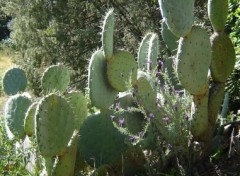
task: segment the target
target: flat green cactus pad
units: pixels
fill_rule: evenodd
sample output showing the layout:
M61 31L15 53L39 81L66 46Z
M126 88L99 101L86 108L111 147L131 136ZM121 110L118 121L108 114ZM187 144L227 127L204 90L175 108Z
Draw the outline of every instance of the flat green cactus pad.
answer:
M214 31L218 32L223 31L227 20L228 12L228 0L208 0L208 15L213 27Z
M79 130L80 126L86 118L88 113L87 101L83 93L79 91L74 91L69 93L65 96L72 109L75 116L75 129Z
M22 69L15 67L6 71L3 77L3 88L4 92L8 95L14 95L18 93L19 92L24 92L27 86L27 79L25 73Z
M30 96L26 94L17 94L15 95L10 97L6 104L5 111L5 125L15 137L19 138L23 138L25 134L24 129L24 122L25 114L31 104Z
M194 139L198 140L202 140L203 139L206 132L208 128L209 123L208 120L208 91L205 95L200 97L194 96L194 104L192 109L194 109L194 111L192 110L191 124L191 128L190 129L192 134L194 138Z
M42 99L38 105L36 115L36 136L39 149L41 153L44 157L50 157L58 155L62 155L65 151L68 143L73 133L75 125L74 115L70 106L65 99L60 96L54 94L50 94Z
M32 104L28 109L25 116L24 125L24 129L25 133L29 136L32 136L34 134L35 126L34 122L35 120L35 115L37 104L36 102Z
M108 62L107 69L107 75L109 82L113 88L120 92L126 91L126 90L130 89L135 82L136 82L137 76L137 64L133 55L127 51L120 50L115 54L113 56Z
M194 0L159 0L160 8L163 19L165 20L168 27L175 35L179 37L183 37L187 35L191 30L193 22L194 16Z
M161 34L164 41L168 49L172 52L176 51L178 47L178 42L179 38L177 37L169 30L167 24L166 26L166 22L163 21L162 24Z
M64 66L60 65L54 65L49 67L44 71L43 76L41 81L42 87L42 88L45 94L49 92L55 91L59 91L61 92L66 90L69 85L70 81L70 72L68 68Z
M211 61L212 56L211 51L211 46L209 37L207 33L204 29L199 26L194 26L189 34L185 37L180 39L180 42L177 55L177 69L178 77L182 86L193 95L198 95L205 94L207 89L208 89L208 73Z
M155 72L155 70L157 66L157 62L159 51L159 38L157 34L155 33L153 33L151 38L149 42L148 57L147 61L148 63L147 68L148 72L153 71Z
M223 32L219 33L215 33L211 36L212 52L211 70L211 74L214 81L221 82L226 82L227 79L230 75L234 68L235 62L235 52L234 47L229 37Z
M97 168L104 164L115 164L121 161L123 153L127 150L127 145L124 143L125 135L121 133L114 127L109 114L96 114L89 116L86 120L82 125L80 129L80 133L81 135L79 139L78 146L78 155L83 157L89 164Z
M145 108L148 113L155 113L157 108L156 103L156 98L157 96L156 89L157 91L156 86L153 81L151 77L147 74L144 72L140 71L139 73L138 71L138 77L136 85L134 87L135 92L138 102Z
M102 51L98 50L93 54L89 64L88 75L88 91L92 105L100 109L106 109L113 104L114 100L116 99L117 93L110 85L109 82L108 84L106 69L107 71L107 62Z
M114 25L114 16L113 9L110 9L107 13L104 20L102 30L102 43L104 55L107 60L108 60L112 57L113 53L113 41Z
M138 60L137 58L138 63L138 67L142 70L146 70L147 68L148 55L149 45L150 40L152 36L152 33L149 33L145 35L141 42L138 53Z

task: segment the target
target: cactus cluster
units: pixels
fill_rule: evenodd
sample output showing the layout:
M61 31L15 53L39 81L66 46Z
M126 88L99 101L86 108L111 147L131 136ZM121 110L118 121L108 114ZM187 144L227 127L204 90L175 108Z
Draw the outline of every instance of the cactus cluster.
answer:
M75 174L84 167L84 163L96 168L96 173L114 173L118 175L117 171L120 167L126 169L119 174L129 175L134 171L141 170L138 164L144 165L145 161L143 151L138 149L151 146L153 140L152 133L154 126L171 144L178 145L185 139L179 139L179 134L173 133L175 127L186 137L187 133L183 130L185 123L190 126L190 130L194 140L201 142L209 142L212 134L223 98L226 79L232 71L235 60L235 55L232 43L224 31L224 26L226 22L226 7L227 1L209 0L208 10L214 33L211 38L202 26L193 25L194 15L194 0L159 0L161 13L163 17L162 36L173 56L164 61L169 75L173 78L175 69L180 86L175 84L174 87L183 88L192 96L192 108L188 106L190 117L178 106L183 102L179 94L169 91L172 95L176 95L176 99L170 103L164 89L170 89L162 80L163 60L159 59L159 36L155 33L147 33L143 38L139 47L137 59L128 51L115 49L113 40L115 17L112 9L108 11L103 22L102 33L102 48L94 52L90 60L88 68L88 85L86 95L79 91L69 91L70 75L69 69L62 65L57 65L47 68L42 77L43 97L39 100L20 94L26 87L24 74L16 68L8 72L3 80L4 88L7 94L11 95L5 109L5 120L6 128L12 135L22 138L26 135L36 138L39 151L45 159L45 171L50 175L71 175ZM172 117L163 110L163 106L175 112L171 113L182 118L176 120L176 124L169 123ZM96 109L95 113L89 115L88 108L88 103ZM12 85L20 74L21 78L13 90ZM145 139L140 133L149 134ZM90 99L89 103L86 96ZM210 131L210 135L206 134Z

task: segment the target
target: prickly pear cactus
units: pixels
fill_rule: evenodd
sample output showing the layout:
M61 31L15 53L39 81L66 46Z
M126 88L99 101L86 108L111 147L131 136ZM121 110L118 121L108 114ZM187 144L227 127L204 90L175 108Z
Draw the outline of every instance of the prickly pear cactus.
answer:
M24 125L24 129L25 133L29 136L32 136L34 134L35 126L34 122L35 120L35 115L37 104L36 102L32 104L28 109L25 116Z
M107 13L104 20L102 30L102 43L104 55L107 60L108 60L112 57L113 53L113 38L115 18L114 17L113 9L110 9Z
M211 46L209 37L207 33L204 29L199 26L194 26L192 29L191 33L190 33L185 37L180 39L180 41L177 56L177 69L178 77L182 86L192 94L194 95L198 95L205 94L208 88L208 72L210 65L212 56L211 55Z
M211 71L211 75L214 81L224 83L230 75L233 70L235 63L235 52L234 47L229 37L223 32L219 33L215 32L211 37L212 52Z
M3 84L2 82L4 92L8 95L14 95L18 93L19 92L24 92L27 86L27 79L25 73L21 68L15 67L14 68L10 68L10 69L6 71L3 77Z
M17 94L13 96L10 97L6 104L4 112L5 124L7 130L9 129L12 134L16 137L19 138L23 138L25 134L24 129L24 122L25 114L31 104L30 95L26 94Z
M79 130L80 126L86 118L88 113L87 101L83 93L79 91L72 91L74 92L69 92L66 96L65 95L66 99L70 105L74 114L75 120L75 129Z
M148 62L148 56L149 44L153 33L147 33L142 40L138 51L138 67L142 70L146 70Z
M59 91L62 92L66 90L69 85L70 81L70 72L68 68L62 65L54 65L49 67L44 71L43 76L41 82L43 91L45 94L49 92L55 91Z
M78 145L78 157L82 157L91 165L97 168L105 163L110 165L118 163L121 159L123 154L126 150L127 146L124 142L126 136L120 132L114 127L109 113L104 114L94 114L88 117L81 127L80 130L81 137L79 138Z
M177 37L183 37L187 35L191 30L193 22L194 14L194 0L159 0L160 8L163 19L165 20L168 27Z
M77 147L77 141L79 137L77 131L74 131L73 135L67 147L66 152L62 155L57 157L57 158L54 164L52 172L52 176L69 176L74 175L74 168L76 159Z
M228 12L228 0L208 0L208 15L213 27L214 31L218 32L223 31L227 20Z
M127 90L131 88L133 84L135 84L137 77L137 64L133 55L127 51L121 50L118 51L118 52L114 54L112 58L108 61L107 68L107 75L110 85L115 89L120 92L126 91Z
M41 100L37 107L36 114L36 135L38 147L41 153L45 157L50 157L58 155L62 155L66 150L67 145L74 131L75 125L74 115L70 106L65 99L60 96L53 94L49 94Z
M152 70L156 71L155 70L157 66L157 60L159 52L159 38L157 34L153 33L149 42L148 56L147 63L148 63L147 68L148 72L152 71Z
M116 99L117 93L109 84L107 79L107 75L106 71L107 67L107 62L102 51L98 50L92 56L89 64L88 75L88 91L92 105L100 109L106 109L113 104L114 100Z
M177 37L169 30L167 25L165 21L163 21L161 27L161 34L164 41L168 49L172 52L177 51L178 45L178 43L179 37Z

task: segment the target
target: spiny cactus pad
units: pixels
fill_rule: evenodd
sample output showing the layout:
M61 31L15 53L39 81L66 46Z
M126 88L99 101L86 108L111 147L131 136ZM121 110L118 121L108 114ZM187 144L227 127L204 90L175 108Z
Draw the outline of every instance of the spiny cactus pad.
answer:
M27 79L24 71L20 68L15 67L6 71L3 77L3 88L4 92L8 95L14 95L18 93L18 92L22 92L26 89L27 85Z
M191 123L191 129L190 129L192 134L194 138L198 140L202 140L202 137L205 133L208 128L209 123L208 122L208 91L204 96L198 97L199 96L194 96L194 108L193 108L195 112L192 112Z
M211 46L209 37L207 33L204 29L199 26L194 26L189 34L185 37L180 39L180 41L177 56L177 69L178 77L182 86L192 94L194 95L198 95L205 94L207 89L208 89L208 71L210 66L211 60Z
M168 49L172 52L176 51L178 46L178 42L179 38L177 37L169 30L167 24L166 26L166 22L163 21L162 23L161 34L164 41Z
M230 39L224 32L218 33L215 32L211 37L212 53L211 70L211 74L214 81L221 82L225 82L233 70L234 69L235 61L235 52L234 47Z
M121 50L118 51L118 52L114 54L112 58L108 61L107 68L107 74L109 82L113 88L120 92L126 91L127 90L132 87L132 85L136 82L137 76L137 64L133 55L127 51Z
M147 66L148 57L149 43L152 36L152 33L149 33L145 35L141 42L138 53L138 60L137 58L138 63L138 67L142 70L146 70Z
M135 92L137 99L141 105L145 108L148 113L152 113L156 112L157 107L156 106L156 94L157 96L156 90L156 86L153 81L151 77L147 74L145 72L139 71L138 73L138 77L136 85L134 87Z
M50 157L63 154L65 151L68 143L73 133L75 125L74 115L70 106L65 99L60 96L54 94L50 94L43 98L40 102L37 108L36 117L36 136L39 149L41 153L44 157Z
M209 100L208 105L209 103L209 122L212 124L210 125L214 125L217 119L220 108L224 98L225 88L225 84L223 83L213 83L215 82L211 83L209 95Z
M77 131L74 131L73 135L67 147L67 148L66 152L62 155L57 157L57 158L53 167L52 176L70 176L74 175L74 168L76 159L77 147L77 141L79 137Z
M75 119L75 129L79 130L80 126L86 118L88 113L87 101L85 97L82 92L78 91L72 91L74 92L70 92L65 96L73 111Z
M157 66L157 60L159 52L159 38L157 34L153 33L149 42L148 57L147 61L148 63L148 68L147 68L149 72L152 70L154 70L154 72Z
M107 67L107 62L102 51L98 50L92 56L89 64L88 75L88 89L90 98L92 105L100 109L106 109L111 105L112 105L115 99L116 99L117 93L109 84L107 79L107 75L106 71Z
M228 0L208 0L208 15L213 27L214 31L218 32L223 31L227 20L228 12Z
M114 105L118 104L119 103L120 103L120 107L126 110L130 107L137 107L137 104L135 98L134 98L132 93L130 92L121 92L116 100L115 99Z
M114 25L114 16L113 9L110 9L107 13L104 20L103 24L102 33L102 43L104 55L106 59L110 59L112 57L113 53L113 41Z
M37 104L36 102L32 104L28 109L25 116L24 125L24 129L25 133L29 136L32 136L34 134L35 126L34 122L35 120L35 115Z
M126 136L118 131L113 125L109 113L104 114L95 114L88 117L82 125L80 129L80 133L81 135L79 139L78 146L78 155L83 156L88 163L93 166L94 164L97 168L104 164L115 164L121 162L122 154L126 151L127 145L123 142Z
M30 96L27 94L17 94L15 95L10 97L6 104L5 111L5 126L7 126L11 133L18 138L20 138L24 137L25 134L24 129L24 122L25 114L31 104Z
M159 0L160 8L163 19L165 20L168 27L175 35L179 37L183 37L187 35L191 30L193 22L194 12L194 0Z
M44 71L43 76L41 81L42 87L42 88L45 94L49 92L56 91L60 91L62 92L66 90L69 85L70 81L70 72L68 68L64 66L60 65L54 65L49 67Z

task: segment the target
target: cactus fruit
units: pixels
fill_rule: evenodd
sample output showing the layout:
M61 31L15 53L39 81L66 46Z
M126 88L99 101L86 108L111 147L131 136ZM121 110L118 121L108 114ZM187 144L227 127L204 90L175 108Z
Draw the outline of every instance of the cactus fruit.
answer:
M135 84L137 77L137 64L133 55L127 51L121 50L118 51L118 52L114 54L112 58L108 61L107 68L107 74L108 80L111 86L116 90L120 92L122 92L128 90L134 84Z
M8 95L14 95L18 93L19 92L24 92L27 86L27 79L25 73L21 68L15 67L6 71L3 77L3 88L4 92Z
M152 33L149 33L145 35L141 42L138 53L138 65L139 69L144 70L147 68L148 55L149 45L150 40L152 36Z
M205 94L208 88L208 71L210 66L211 60L211 46L209 37L207 33L204 29L199 26L194 26L189 34L185 37L180 39L180 41L177 56L177 71L179 80L182 86L192 94L195 95L201 95Z
M219 33L215 32L211 37L212 53L211 70L211 74L214 81L218 82L222 82L222 83L226 82L227 79L233 70L234 69L235 59L235 52L234 47L229 37L223 32Z
M62 65L54 65L49 67L44 71L43 76L41 82L43 91L45 94L49 92L55 91L59 91L62 92L66 90L69 85L70 81L70 72L68 68Z
M79 130L80 126L86 118L88 113L87 102L87 101L82 92L78 91L72 91L74 92L70 92L65 96L67 100L71 107L74 114L75 120L75 129Z
M165 20L168 27L177 37L183 37L187 35L191 30L193 22L194 16L194 0L159 0L159 3L162 16L164 20Z
M97 168L104 164L115 164L121 161L122 155L128 146L124 142L126 135L123 134L114 127L110 117L111 114L107 113L105 114L94 114L88 117L82 125L80 131L81 136L78 142L78 155L83 157L89 164L93 166L93 164Z
M107 78L106 70L107 68L107 62L102 51L98 50L92 56L89 64L88 75L88 89L90 98L92 105L100 109L106 109L113 104L114 100L116 99L117 93L109 84Z
M24 125L24 129L25 133L29 136L32 136L34 134L35 126L34 122L35 120L35 115L37 104L36 102L32 104L28 109L25 116Z
M35 134L36 132L36 137L39 149L43 157L51 157L57 155L62 155L66 150L67 145L73 133L75 124L74 115L70 106L65 99L60 96L54 94L50 94L43 98L42 98L40 102L37 107L36 114L36 122L35 120L36 127Z
M177 37L169 30L167 25L166 22L163 21L161 27L161 34L164 41L168 49L172 52L177 51L178 46L178 42L179 38Z
M212 24L213 28L215 32L219 32L224 31L224 28L227 20L228 12L228 0L208 0L208 16Z
M107 60L108 60L112 57L113 53L113 41L114 25L114 16L113 9L110 9L107 13L104 20L102 30L102 43L104 55Z
M7 130L9 129L12 134L16 137L19 138L23 138L25 134L24 129L24 122L25 114L31 104L30 96L28 94L24 93L25 94L17 94L13 96L10 97L6 104L5 111L4 109L5 115L5 125Z
M62 155L57 157L54 164L51 176L70 176L74 175L74 168L76 159L77 147L77 142L79 135L78 137L78 132L75 130L67 147L67 148L66 152Z
M142 106L143 106L147 113L154 113L157 111L156 98L157 93L156 92L156 86L151 77L147 74L145 72L139 71L138 73L138 77L136 85L134 87L135 92L137 99Z

